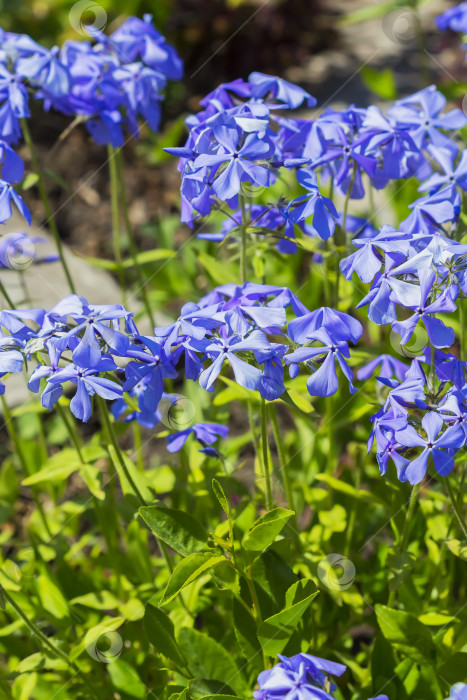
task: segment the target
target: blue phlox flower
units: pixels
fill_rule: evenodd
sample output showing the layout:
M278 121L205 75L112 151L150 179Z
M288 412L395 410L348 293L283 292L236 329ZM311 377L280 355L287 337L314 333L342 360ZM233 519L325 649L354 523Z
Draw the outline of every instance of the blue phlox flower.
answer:
M307 389L311 395L324 397L333 395L337 392L339 385L335 363L336 359L349 384L350 393L356 393L356 388L352 385L353 375L346 361L350 356L347 342L333 339L327 330L323 329L310 333L308 337L310 342L316 341L321 342L322 346L304 346L284 356L284 360L288 365L306 362L308 367L314 371L307 380Z
M269 170L253 161L262 160L270 153L270 145L266 140L261 140L254 134L249 134L245 139L243 145L239 145L240 137L237 129L224 126L220 126L214 129L214 135L219 148L217 153L206 153L199 155L195 162L195 166L218 166L226 164L223 170L219 172L213 181L212 187L218 197L222 200L229 200L238 195L241 183L247 181L264 187L269 184Z
M399 382L395 380L379 377L378 381L390 388L384 408L386 410L391 409L395 419L407 416L409 408L413 408L426 409L425 386L425 380L421 377L413 377L405 378L403 382Z
M360 322L348 314L333 309L328 307L322 307L302 315L297 318L290 321L287 328L287 334L294 343L301 345L307 342L317 330L324 329L329 332L332 338L343 341L350 341L355 344L360 338L363 332L363 328Z
M116 30L108 38L109 45L116 51L121 63L131 63L139 59L146 65L161 72L168 78L172 80L179 80L183 74L183 63L174 48L168 44L166 40L154 26L152 20L152 15L145 14L142 20L136 17L130 17Z
M91 368L101 359L102 349L99 338L117 354L124 355L129 346L129 338L117 329L119 320L132 315L120 305L90 305L83 311L83 315L73 315L77 325L65 334L61 340L63 349L67 345L72 348L73 361L81 367ZM83 331L82 337L77 335Z
M252 86L251 95L256 98L264 98L269 95L283 103L291 109L296 109L304 103L308 107L314 107L317 103L316 99L303 89L289 82L277 77L258 72L254 72L249 75L248 82Z
M21 196L17 193L11 184L3 179L0 179L0 223L5 223L12 215L12 204L14 204L29 226L31 223L31 215Z
M17 183L24 177L24 164L22 160L11 147L8 143L0 141L0 162L2 179L11 183Z
M436 18L435 22L439 29L443 31L450 29L453 31L467 33L467 2L461 2L456 6L448 9Z
M400 452L405 450L405 447L395 440L393 436L384 436L382 440L383 444L378 445L378 451L376 456L379 469L381 475L386 475L388 464L390 460L393 462L397 472L398 479L403 482L407 480L405 474L407 468L411 461Z
M238 357L237 353L260 351L266 351L271 347L263 331L255 330L242 340L237 336L225 339L215 339L210 343L206 345L205 351L207 356L214 362L200 374L199 380L200 384L205 390L210 391L215 380L219 376L224 362L228 360L233 370L237 382L245 388L253 391L258 388L262 374L260 369Z
M467 149L462 150L459 160L456 164L459 151L456 147L448 147L428 146L427 150L435 161L442 167L443 173L436 172L419 186L419 192L429 191L431 193L435 192L444 187L456 185L467 192Z
M258 677L259 690L254 691L253 695L256 700L266 700L266 698L275 698L282 700L332 700L333 696L331 694L337 687L329 681L326 674L340 676L346 671L346 666L307 654L299 654L291 658L279 655L280 662L271 669L262 672Z
M444 114L442 112L446 105L446 97L438 90L434 84L416 93L398 101L390 108L389 112L401 125L410 128L410 135L419 149L429 143L441 146L450 140L440 130L452 131L462 129L467 123L467 118L461 109L454 109Z
M376 372L380 376L386 378L391 378L395 376L399 381L403 381L406 375L408 368L406 364L388 354L382 354L369 362L357 371L357 378L360 380L365 380L370 378Z
M59 47L56 46L49 50L40 47L34 55L24 58L20 58L16 65L16 73L40 87L42 95L48 99L58 99L66 95L70 88L70 76L68 70L59 59Z
M297 174L297 180L308 192L290 203L290 209L289 218L294 223L298 223L313 216L312 224L308 224L312 230L323 239L327 240L333 235L338 214L336 209L332 201L320 193L317 183L317 179L315 173L304 170L299 170Z
M421 437L412 425L408 425L404 430L396 432L396 438L401 444L412 448L419 447L423 448L421 454L408 465L405 474L411 484L419 483L424 477L428 468L428 461L431 455L437 472L442 476L446 476L451 472L454 465L454 459L452 451L457 451L465 442L464 430L458 425L454 425L447 428L441 433L444 426L443 418L437 412L430 411L422 418L422 427L426 434L426 438Z
M99 376L99 371L106 371L117 368L111 360L104 358L95 369L84 369L76 365L70 365L49 376L47 381L51 385L62 385L68 381L77 386L77 390L70 402L70 409L74 416L84 422L89 421L92 411L91 397L96 394L107 400L113 400L121 398L123 393L122 387L112 380ZM58 399L57 392L50 396L44 392L41 399L43 405L50 409Z
M170 347L178 342L179 335L199 340L205 337L207 330L215 328L222 324L222 320L216 318L216 313L219 308L219 304L213 304L203 308L194 303L190 302L182 307L180 317L172 324L155 328L155 335L159 338L165 338L165 348L168 352Z
M363 125L363 132L359 141L364 147L366 154L380 153L382 158L382 173L387 180L404 178L410 173L407 164L407 157L418 150L409 130L400 128L398 124L383 115L378 107L370 106L367 111Z
M167 443L167 450L172 453L180 451L184 445L190 434L194 434L196 438L204 447L213 445L219 438L227 438L229 432L229 428L221 424L209 423L197 423L184 430L176 432L166 437Z
M398 321L393 324L393 329L401 335L401 343L404 345L408 343L420 321L423 321L431 343L437 348L451 347L455 337L453 329L447 327L441 319L437 318L434 314L442 312L453 312L457 308L455 302L458 292L458 287L454 285L445 290L430 303L429 298L433 291L433 286L436 279L436 273L430 269L419 270L420 289L421 295L419 305L407 305L415 313L404 321Z
M460 211L460 194L451 186L446 186L435 193L419 198L409 206L411 213L400 225L400 229L408 233L418 233L423 232L429 235L435 235L441 228L440 224L457 221Z

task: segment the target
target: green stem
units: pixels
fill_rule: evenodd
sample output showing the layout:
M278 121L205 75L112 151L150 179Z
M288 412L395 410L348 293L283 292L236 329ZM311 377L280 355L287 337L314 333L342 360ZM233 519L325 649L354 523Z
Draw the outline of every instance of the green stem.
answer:
M2 409L8 434L15 447L16 453L20 461L23 472L27 477L31 474L22 447L10 410L4 396L1 396ZM46 517L44 509L37 492L35 488L31 488L34 500L46 532L49 539L52 539L52 533Z
M335 243L336 247L345 247L346 243L346 226L349 204L357 173L357 166L354 164L353 170L348 190L346 194L343 211L342 221L342 225L336 229L335 236ZM340 271L339 265L342 258L343 257L341 252L337 250L336 253L336 266L335 275L336 273L334 302L335 308L338 308L339 300L339 293Z
M399 554L403 554L407 547L410 528L416 503L416 497L418 489L418 485L414 485L412 489L405 521L402 534L397 549ZM394 603L396 596L396 590L394 589L390 594L388 600L388 607L391 607Z
M108 145L108 157L111 193L112 226L113 234L113 249L115 261L117 265L119 282L121 290L123 304L126 305L126 291L124 271L122 265L121 237L120 232L119 190L116 151L113 146Z
M345 558L349 556L356 520L357 510L357 502L355 499L350 512L346 534L346 539L344 553ZM356 458L356 467L355 488L358 492L360 488L362 471L363 471L364 467L362 459L362 453L359 448Z
M273 403L270 407L270 413L276 447L279 460L280 470L283 480L284 490L288 506L294 513L288 524L291 531L292 531L296 547L300 551L301 547L300 536L296 516L296 510L294 502L292 483L288 468L289 463L286 456L278 422L276 406Z
M49 639L26 614L4 588L1 592L6 602L8 602L29 630L32 636L34 637L57 658L61 659L71 667L75 673L79 675L84 682L90 689L94 697L100 697L96 692L90 682L76 664L76 663L70 660L67 655L52 642Z
M269 458L269 454L267 430L267 410L265 400L262 396L261 401L261 439L262 451L263 473L265 481L265 488L266 508L269 512L272 507L272 491Z
M10 309L14 309L16 307L15 306L9 295L6 290L2 282L0 280L0 291L4 298Z
M120 195L121 207L131 254L138 279L139 290L141 293L144 306L151 325L154 329L155 324L155 320L146 290L146 285L143 271L138 261L138 250L134 236L129 216L128 203L126 193L124 178L124 172L122 150L120 149L115 151L117 166L117 173Z
M113 426L111 422L107 406L103 398L98 396L97 395L97 400L101 409L101 415L108 435L123 473L141 506L146 506L147 504L129 472L123 455L117 440Z
M134 449L134 453L136 456L137 464L140 471L144 471L144 459L142 441L141 430L140 426L135 419L133 422Z
M122 470L137 499L142 507L147 505L147 504L128 470L124 457L122 453L115 434L106 403L103 398L97 397L100 409L100 413L108 436L113 447ZM173 568L167 548L164 542L157 538L160 549L166 564L171 573Z
M52 233L60 258L63 269L71 292L75 295L75 289L69 268L66 261L60 236L53 216L51 204L47 194L42 171L39 165L33 141L30 132L28 124L26 119L22 118L20 121L24 139L29 151L33 168L38 178L37 184L44 207L46 216L46 223L49 227Z
M85 460L82 453L81 446L78 436L77 436L72 423L69 418L67 413L58 401L56 406L62 420L66 428L73 445L75 449L82 464L86 464Z
M467 527L464 521L461 507L457 500L453 491L452 486L450 482L448 477L445 478L446 486L449 497L451 501L451 504L463 534L464 538L467 538Z
M245 199L242 194L239 196L242 215L241 232L241 240L240 263L240 273L241 283L244 284L247 280L247 229L246 212Z

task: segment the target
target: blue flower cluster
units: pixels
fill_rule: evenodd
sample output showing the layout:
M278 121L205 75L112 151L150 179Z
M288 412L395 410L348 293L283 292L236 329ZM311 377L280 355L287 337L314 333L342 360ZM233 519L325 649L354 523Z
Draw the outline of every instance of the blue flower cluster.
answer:
M334 700L334 692L337 686L330 680L329 676L342 676L347 669L345 665L304 653L300 653L292 657L279 655L280 662L270 669L262 672L258 678L259 689L253 692L254 700ZM388 700L387 696L379 695L375 700Z
M358 306L368 305L368 319L379 325L392 325L393 337L398 334L402 348L416 339L420 345L410 367L400 360L384 355L372 361L358 372L358 379L366 379L375 372L379 382L389 390L383 408L372 417L373 427L369 442L369 448L376 441L377 457L381 473L385 473L390 459L394 462L400 479L414 484L423 480L431 458L438 473L445 476L453 469L455 454L466 442L462 415L467 394L465 363L449 351L455 340L454 330L438 317L439 313L448 314L457 310L456 298L467 294L466 261L467 247L437 230L412 232L400 231L386 226L372 236L353 239L357 251L341 261L341 270L349 280L354 271L363 282L371 283L370 290ZM412 460L408 458L416 447L422 450Z
M150 15L145 15L143 20L132 16L109 36L89 26L96 43L85 41L68 41L60 48L56 46L49 50L39 45L28 36L1 31L0 37L0 138L10 144L18 142L21 136L19 119L29 116L28 88L33 90L35 98L43 101L45 111L53 108L67 115L81 116L94 139L100 144L124 145L123 127L127 128L134 136L138 133L138 119L143 118L154 131L159 127L161 93L168 79L177 80L183 76L183 65L174 48L170 46L154 26Z
M183 73L183 65L175 50L155 28L149 14L142 19L131 17L109 36L90 28L96 43L85 41L68 41L60 48L46 49L26 35L0 31L0 224L11 216L12 203L30 224L30 214L22 199L12 186L23 178L24 168L21 158L11 149L21 138L21 120L30 117L29 98L32 93L37 100L42 100L45 111L53 109L83 121L96 143L123 146L125 128L135 137L139 131L138 121L143 120L155 131L160 125L162 92L168 80L179 80Z
M180 158L182 211L182 220L190 225L199 217L208 215L213 207L225 202L234 212L220 234L202 236L221 241L243 223L282 234L280 252L296 252L294 225L306 235L328 239L342 222L331 197L324 196L320 190L329 182L332 190L353 199L361 199L365 193L365 180L372 188L383 189L390 181L415 177L422 183L419 191L428 192L412 204L413 211L403 225L403 231L434 230L447 223L455 224L460 214L460 191L465 189L467 160L454 141L455 133L467 123L467 118L459 108L443 113L447 101L434 85L394 103L385 116L375 105L362 110L353 106L341 112L328 108L315 118L307 117L294 118L283 116L282 111L315 104L314 98L300 88L275 77L252 72L247 82L240 80L221 85L201 102L204 111L188 118L189 136L184 147L166 149ZM274 185L283 169L295 171L298 183L306 193L291 201L282 200L272 205L239 206L239 198L250 199L254 192Z
M164 394L164 379L176 379L182 366L186 378L198 381L205 390L212 391L214 383L224 367L230 367L238 384L251 391L257 390L268 401L277 398L285 392L285 366L293 379L298 373L300 364L304 363L310 374L306 384L312 396L330 396L338 390L337 366L341 369L353 393L352 372L347 363L350 343L356 343L362 334L362 325L350 315L325 307L310 312L289 289L246 282L243 286L229 284L216 288L197 303L188 303L182 308L180 316L172 325L154 328L154 336L140 336L131 314L119 305L93 305L77 295L70 295L51 309L7 310L0 313L0 326L4 332L0 340L0 375L22 371L25 360L40 359L29 379L29 389L34 392L41 391L41 404L50 410L63 394L65 384L70 383L77 388L70 405L72 413L83 422L91 416L91 397L95 394L114 401L113 412L116 418L123 416L151 428L159 421L158 408ZM224 430L204 424L193 431L202 443L210 446ZM168 445L174 451L181 448L191 430L178 434Z

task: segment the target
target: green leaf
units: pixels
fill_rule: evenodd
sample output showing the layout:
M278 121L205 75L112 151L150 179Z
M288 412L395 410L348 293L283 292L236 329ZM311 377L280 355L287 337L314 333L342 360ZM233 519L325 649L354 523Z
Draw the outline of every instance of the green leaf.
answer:
M218 564L226 561L225 555L214 555L208 552L202 552L200 553L194 553L187 556L177 564L170 578L163 595L161 603L166 604L176 597L180 591L198 578L207 571L214 568Z
M44 466L37 472L23 480L22 484L26 486L31 486L44 483L48 483L67 479L72 473L78 470L81 465L81 461L76 451L70 448L65 448L48 459Z
M186 662L175 639L174 626L171 620L166 613L159 608L152 605L147 605L144 617L144 625L149 640L156 650L159 653L173 661L177 667L186 667Z
M222 681L196 678L189 681L189 689L190 697L194 700L200 700L209 697L218 699L221 697L233 697L237 698L233 690Z
M219 261L202 251L198 251L198 259L213 280L217 284L224 284L226 279L235 279L235 267L224 260L220 266Z
M294 515L294 511L278 507L266 513L257 520L243 539L243 546L245 550L257 552L262 551L268 547L274 541L290 518Z
M338 491L350 497L360 501L373 503L378 502L383 504L385 503L372 492L363 490L358 490L350 484L325 473L318 473L314 478L318 481L326 483L331 487L333 491Z
M241 692L243 683L239 670L234 662L230 653L216 641L206 634L190 628L182 628L177 639L181 650L188 663L189 668L195 677L220 681L232 687L236 693Z
M135 257L132 256L123 261L122 267L127 268L133 267L136 265L152 264L151 263L175 257L176 253L173 250L156 248L152 250L139 252Z
M39 175L36 173L28 173L24 178L22 182L21 188L24 192L25 191L31 188L36 185L39 180Z
M214 493L221 507L226 515L230 518L230 508L224 491L221 485L217 479L212 479L212 485Z
M446 540L446 544L449 549L451 553L463 560L467 562L467 540L461 541L457 539L449 539L451 540Z
M393 100L397 98L397 91L394 73L389 67L379 71L369 66L364 66L361 71L361 76L364 83L369 90L374 94L384 99Z
M59 589L45 574L41 574L38 578L36 584L38 593L42 607L58 619L62 619L69 616L69 611L67 602Z
M157 261L171 258L175 256L174 252L170 250L157 248L152 250L139 253L134 257L132 256L126 258L122 263L121 267L126 269L134 267L136 265L150 264ZM114 261L105 259L88 257L79 255L78 257L94 267L114 272L119 270L120 266Z
M111 678L112 684L116 689L133 698L146 698L146 688L133 666L119 658L115 662L107 664L107 669Z
M185 557L195 552L199 552L206 549L207 545L208 534L202 525L197 520L187 513L174 509L168 508L160 504L140 508L139 511L143 519L154 533L158 537L178 553Z
M291 586L286 595L286 604L283 610L275 615L264 620L258 627L258 638L262 646L265 653L270 656L275 656L283 651L308 607L318 594L315 584L309 579L305 580L300 580Z
M417 663L424 665L429 665L433 664L436 658L436 649L430 631L413 615L406 612L391 609L385 606L377 604L375 607L378 623L384 636L393 646L398 651L404 654Z
M370 20L376 19L382 17L398 7L405 5L407 0L391 0L388 2L379 3L374 5L371 4L344 15L340 20L340 24L345 25L356 24Z
M438 673L438 677L445 679L450 685L460 681L467 682L467 652L457 652L447 659L439 669Z
M70 604L79 604L83 606L97 610L110 610L118 608L119 604L119 599L112 593L106 590L102 590L97 592L85 594L74 598L70 601Z

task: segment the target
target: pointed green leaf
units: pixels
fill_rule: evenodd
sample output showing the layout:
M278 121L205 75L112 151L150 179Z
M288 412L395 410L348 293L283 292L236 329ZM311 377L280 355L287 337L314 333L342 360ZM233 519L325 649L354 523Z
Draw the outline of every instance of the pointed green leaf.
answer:
M403 611L395 610L379 604L375 606L375 610L379 626L386 639L391 643L394 648L404 654L417 663L424 665L429 665L433 664L436 658L436 649L429 629L425 626L413 615Z
M258 552L262 551L268 547L274 541L290 518L294 513L293 511L278 507L266 513L257 520L243 539L243 546L245 550Z
M139 508L140 515L154 533L168 545L177 552L183 556L187 556L192 553L201 551L207 549L207 543L208 535L201 523L187 513L175 509L167 508L161 504L158 504L150 506Z
M242 677L231 655L223 646L206 634L190 628L182 628L177 639L181 650L188 662L189 668L195 677L221 681L232 687L235 692L241 692L243 685Z
M180 591L198 578L207 571L213 568L219 563L228 561L223 555L214 555L208 552L194 553L189 555L179 562L173 571L163 595L162 604L166 604L176 597Z
M186 667L186 662L175 639L174 626L171 620L166 613L159 608L152 605L147 605L144 617L144 624L149 640L157 652L170 659L179 667L183 668Z
M214 493L221 507L225 513L229 517L230 515L230 508L224 491L220 483L215 479L212 480L212 485Z
M282 652L295 630L300 620L311 603L318 594L315 584L310 580L300 580L292 585L286 595L286 605L282 611L263 621L258 627L258 638L262 646L265 653L270 656L275 656Z

